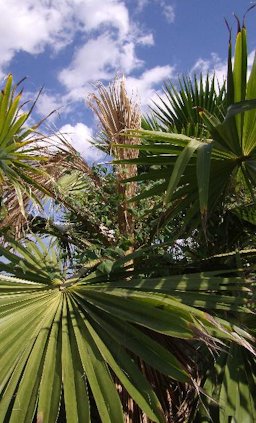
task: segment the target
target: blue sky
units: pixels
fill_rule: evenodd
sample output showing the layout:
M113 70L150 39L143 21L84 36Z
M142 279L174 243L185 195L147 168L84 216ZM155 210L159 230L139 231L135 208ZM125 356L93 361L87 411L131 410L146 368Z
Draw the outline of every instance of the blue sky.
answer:
M1 58L0 73L2 80L7 73L12 72L16 81L27 75L25 86L27 96L33 99L40 88L44 85L44 90L38 102L36 112L39 119L57 107L60 111L52 117L52 123L60 130L69 134L73 144L84 156L87 160L97 160L95 153L89 146L88 139L95 134L96 126L92 114L86 106L86 98L93 89L91 85L99 81L107 84L118 74L126 73L128 89L139 93L143 109L161 92L161 86L165 80L170 79L174 82L181 73L214 71L220 79L224 78L228 35L224 20L224 16L233 27L235 35L236 25L233 13L241 17L252 2L244 0L78 0L0 0L1 27L0 32L0 50ZM252 60L256 42L256 9L250 12L247 18L250 60Z

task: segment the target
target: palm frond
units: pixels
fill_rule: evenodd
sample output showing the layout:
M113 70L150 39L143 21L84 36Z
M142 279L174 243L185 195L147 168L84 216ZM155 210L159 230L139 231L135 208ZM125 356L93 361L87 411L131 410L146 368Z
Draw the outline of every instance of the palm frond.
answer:
M201 110L205 110L223 120L226 109L226 93L225 82L220 86L215 76L205 75L200 74L199 76L195 75L193 77L185 76L179 78L177 87L170 81L165 83L163 90L163 94L159 95L158 100L151 109L153 113L145 120L144 129L159 130L166 132L172 132L186 135L191 137L204 138L208 138L207 128L204 125L200 113Z
M228 59L227 94L229 107L224 120L213 105L215 101L213 96L208 104L205 92L212 92L212 88L203 86L202 78L193 86L190 82L183 81L182 89L178 93L174 87L170 88L169 96L160 114L156 109L156 116L166 124L164 131L168 131L168 112L174 125L169 125L170 132L144 130L140 131L132 130L127 134L139 137L145 140L142 145L134 146L123 146L123 148L135 148L143 151L142 157L132 160L131 163L144 166L148 165L147 171L149 175L153 172L155 181L157 176L156 167L159 172L159 180L164 181L157 194L165 193L165 202L168 207L167 213L175 208L175 202L177 198L184 199L184 190L195 216L199 210L204 231L207 239L207 220L209 213L214 213L214 208L228 199L233 188L238 185L243 189L247 189L251 194L252 201L254 201L255 175L255 111L254 113L256 92L255 80L256 76L256 67L254 63L247 83L246 77L247 71L247 41L246 28L239 26L236 38L234 64L232 64L230 49ZM185 126L190 118L197 123L199 118L202 124L200 134L194 131L188 138ZM176 134L175 120L180 121L179 131L185 134ZM194 99L201 101L199 109L193 109ZM204 105L209 108L213 107L214 113L209 112ZM221 96L226 94L223 88ZM129 163L123 160L118 163ZM193 116L198 112L198 117ZM170 110L166 111L167 106Z
M200 309L207 301L195 308L180 300L177 289L186 292L186 287L208 289L217 277L214 290L227 286L227 293L231 290L230 283L237 288L242 295L247 295L247 291L240 290L241 280L229 279L212 275L188 275L184 281L172 279L121 281L106 281L106 274L94 279L93 275L82 279L66 274L54 249L43 244L9 242L13 250L1 248L1 253L6 259L1 264L0 289L1 364L0 417L2 421L32 422L35 416L45 422L51 422L57 419L61 403L65 404L65 418L68 423L82 420L91 422L90 411L93 397L99 414L98 420L111 423L123 421L144 422L183 421L189 411L184 405L184 391L188 390L194 399L196 392L196 376L191 369L192 361L186 355L192 352L188 342L196 340L209 344L216 344L217 340L232 340L252 350L250 343L252 336L222 319L214 318ZM222 302L230 312L234 307L246 309L242 304L234 302L230 293L230 301L224 296ZM179 399L180 409L176 409L172 398ZM156 393L159 386L162 393L158 399ZM52 396L47 395L50 386Z

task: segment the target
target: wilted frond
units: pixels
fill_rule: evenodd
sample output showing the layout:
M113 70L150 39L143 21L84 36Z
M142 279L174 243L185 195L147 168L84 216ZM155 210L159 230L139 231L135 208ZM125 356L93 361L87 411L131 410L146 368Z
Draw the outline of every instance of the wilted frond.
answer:
M132 98L129 98L126 91L125 82L125 78L117 79L106 88L100 82L97 86L97 94L93 93L89 95L88 102L89 106L94 112L98 118L100 123L100 129L104 137L104 141L107 145L109 154L111 154L116 158L130 158L137 157L137 152L133 151L124 151L115 147L115 144L138 144L139 142L138 138L134 137L125 137L123 132L127 129L139 129L141 124L141 113L139 103Z
M116 146L116 144L123 144L135 145L139 144L139 138L125 135L125 130L130 129L139 129L141 124L141 115L139 103L128 97L125 86L125 78L120 79L116 79L106 89L102 84L98 84L97 89L97 94L91 94L89 97L89 106L94 112L99 119L101 132L103 141L107 147L107 151L117 159L133 159L138 157L138 151L131 149L127 150ZM136 183L132 183L126 186L123 185L122 181L127 178L137 176L137 167L134 163L129 165L117 166L116 172L117 180L117 190L120 195L119 218L119 229L121 234L127 235L133 239L134 227L134 220L132 215L128 210L127 200L134 196L136 192Z

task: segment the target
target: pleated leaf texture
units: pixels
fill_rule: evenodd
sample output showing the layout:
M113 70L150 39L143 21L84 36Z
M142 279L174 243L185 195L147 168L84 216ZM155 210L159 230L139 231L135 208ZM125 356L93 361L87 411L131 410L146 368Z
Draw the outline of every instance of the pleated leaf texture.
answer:
M177 357L158 342L149 333L163 334L174 339L190 340L216 336L226 340L232 339L250 349L250 336L242 332L223 320L219 322L204 312L189 305L193 303L193 291L198 290L199 307L205 305L211 296L212 308L225 308L225 299L222 294L223 285L230 283L229 279L215 276L193 275L148 280L138 279L109 281L106 275L98 276L94 273L79 281L66 273L54 245L49 246L39 240L23 243L11 242L12 250L1 247L1 254L6 258L1 262L0 291L0 326L1 336L0 355L1 359L0 410L0 422L33 422L36 417L38 422L49 423L55 422L64 403L67 423L91 421L91 403L95 404L102 422L117 423L124 421L124 414L117 386L121 385L152 422L166 422L158 397L149 382L141 371L134 357L138 357L154 369L176 381L192 384L190 376ZM226 309L246 312L246 303L241 294L238 299L226 298ZM212 283L214 288L211 295L204 297ZM186 289L191 292L187 294L187 306L184 300Z

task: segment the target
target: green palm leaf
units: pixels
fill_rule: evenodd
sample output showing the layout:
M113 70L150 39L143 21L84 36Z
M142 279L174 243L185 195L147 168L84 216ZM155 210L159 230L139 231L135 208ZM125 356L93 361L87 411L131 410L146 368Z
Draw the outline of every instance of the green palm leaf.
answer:
M246 29L239 24L236 39L234 65L232 61L232 46L230 40L228 60L227 91L227 106L225 120L213 105L215 100L207 77L205 85L195 80L194 84L185 78L178 91L172 85L168 89L168 96L159 107L155 109L156 117L160 119L159 127L162 131L151 130L131 131L132 135L143 138L142 145L136 146L141 152L141 157L131 162L143 166L147 174L142 174L137 180L147 177L157 182L157 171L162 184L159 189L149 191L143 198L154 195L156 191L158 195L164 194L165 202L171 210L175 210L178 198L186 204L187 197L195 215L199 208L204 231L206 235L206 223L209 211L213 212L215 207L229 197L230 192L237 184L251 193L254 202L253 191L256 181L255 146L256 122L254 114L256 94L256 63L253 64L249 78L247 83L247 40ZM199 117L203 129L199 134L196 130L189 133L186 119L191 119L198 123ZM195 103L200 106L196 113L200 116L195 118L193 108ZM210 91L212 93L210 103L205 100ZM184 199L184 190L188 186L188 194ZM180 126L179 131L185 135L177 134L178 122ZM185 206L182 213L188 213ZM124 148L135 148L131 145ZM164 224L164 214L161 219Z
M214 401L208 400L207 406L209 414L206 412L206 408L202 406L199 413L201 422L208 422L213 421L217 423L227 423L232 420L235 422L250 422L255 420L256 416L255 387L255 380L256 364L255 359L240 347L232 343L228 353L222 352L216 361L215 366L211 368L204 386L205 391Z
M226 92L224 83L220 86L215 76L211 77L207 74L205 78L201 73L199 76L195 75L192 78L183 76L178 82L177 88L170 82L166 82L163 89L163 95L159 96L159 102L152 107L152 115L146 118L143 124L143 128L154 130L160 129L166 132L182 133L188 136L200 138L207 137L207 131L203 124L199 111L203 109L217 116L221 119L224 115L225 110Z
M202 295L213 290L212 308L216 310L225 304L225 310L234 310L246 313L251 312L246 307L246 290L241 279L224 278L220 276L188 275L184 278L120 281L107 281L103 273L101 283L97 277L97 283L90 277L79 280L67 278L53 246L47 247L38 241L37 245L31 242L21 245L16 242L11 243L12 251L1 248L1 252L9 263L3 263L5 272L0 277L1 380L0 391L0 417L3 422L32 422L36 414L39 421L55 422L58 417L61 403L65 403L66 422L84 421L91 422L90 406L92 394L102 422L122 422L124 413L117 388L118 382L153 422L165 422L164 412L154 390L140 368L141 360L171 380L192 384L188 368L180 362L179 356L162 345L154 337L154 332L186 340L219 338L234 340L249 348L249 343L235 327L222 320L214 319L202 311L208 300ZM216 290L230 292L232 286L244 295L239 297L217 295ZM189 293L189 287L199 293L198 303L194 305ZM137 357L138 365L133 357Z

